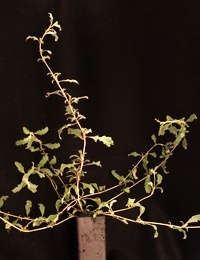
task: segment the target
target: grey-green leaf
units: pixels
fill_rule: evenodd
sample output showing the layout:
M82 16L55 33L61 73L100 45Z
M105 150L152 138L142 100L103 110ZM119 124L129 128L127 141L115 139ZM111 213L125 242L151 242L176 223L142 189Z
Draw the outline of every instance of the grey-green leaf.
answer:
M59 143L48 143L43 145L50 149L57 149L61 146L60 145Z
M122 182L124 180L124 176L119 175L115 170L112 170L111 173L119 182Z
M0 209L2 207L6 199L8 199L8 196L3 196L1 197L0 198Z
M137 157L142 155L136 152L133 152L128 155L130 156L132 156Z
M148 154L152 156L155 158L157 157L157 154L154 152Z
M114 143L111 137L103 136L99 137L101 136L95 135L97 136L90 136L90 138L92 138L95 142L100 141L101 142L108 147L111 147L109 146L114 145Z
M27 187L32 193L36 193L37 192L37 188L38 186L34 184L29 181L27 183Z
M58 219L58 215L57 214L53 214L48 216L48 220L49 222L53 222L56 223Z
M17 168L19 172L24 173L25 173L24 166L19 162L15 161L15 165Z
M151 138L156 145L156 137L154 133L151 137Z
M185 121L188 122L193 122L196 118L197 120L197 116L194 114L193 114Z
M43 128L45 129L38 130L34 133L37 135L42 135L46 134L49 130L48 127Z
M48 154L45 154L42 158L38 164L39 169L40 168L44 166L48 161L49 159Z
M25 187L25 184L22 182L16 186L12 191L13 193L17 193L18 192L24 187Z
M190 218L186 223L188 224L191 223L195 223L200 221L200 214L196 215L195 215Z
M135 199L129 198L128 197L128 201L126 205L128 208L133 208L135 205Z
M160 185L163 179L162 175L161 174L157 174L157 185Z
M148 195L151 191L152 190L152 186L149 184L151 183L150 180L150 176L149 174L145 180L144 187L147 194L148 192Z
M81 183L83 184L83 189L87 189L88 188L89 189L89 193L92 194L95 192L94 187L93 188L92 184L85 183Z
M23 130L24 134L30 134L30 131L25 127L23 127Z
M38 204L41 215L42 216L44 216L45 208L45 206L41 203Z
M53 175L53 174L51 170L47 168L42 168L41 170L46 174L50 176L51 178Z
M61 205L61 201L62 200L58 199L55 204L55 207L57 211L58 212Z
M52 165L55 165L57 163L57 159L54 155L53 157L50 161L51 166Z
M27 200L25 206L26 214L28 217L31 210L32 206L32 202L29 200Z

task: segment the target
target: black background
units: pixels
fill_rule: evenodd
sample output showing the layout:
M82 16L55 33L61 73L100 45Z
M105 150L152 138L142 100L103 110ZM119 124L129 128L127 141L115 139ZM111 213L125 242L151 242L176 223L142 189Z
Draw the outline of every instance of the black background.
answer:
M196 0L169 1L159 0L126 0L122 1L112 0L40 0L6 1L0 0L0 115L0 186L2 195L9 194L11 189L15 187L20 177L14 166L15 159L28 165L35 159L33 155L29 155L19 148L15 148L15 141L22 137L22 126L26 126L34 131L48 125L52 128L50 135L63 124L63 107L57 98L44 99L45 93L52 87L42 64L35 62L38 56L36 44L30 42L26 43L25 38L29 35L40 36L48 24L48 12L52 13L62 26L63 30L59 35L59 42L48 41L48 47L52 49L54 54L51 63L54 70L62 72L64 77L77 79L82 85L71 90L75 95L89 95L89 101L82 102L80 107L88 119L87 123L95 134L104 134L112 136L116 146L108 149L101 146L88 147L93 159L100 158L106 173L113 169L125 174L133 162L126 155L134 150L144 152L150 146L150 135L158 130L154 118L164 119L167 114L173 117L187 117L194 112L199 118L200 84L200 3ZM181 220L185 221L192 215L199 213L199 143L199 120L191 125L188 151L178 150L172 159L169 167L171 174L166 176L163 186L165 191L162 195L158 193L147 205L145 219L177 223ZM190 230L187 240L183 240L179 232L161 228L159 238L153 239L153 229L132 224L125 225L114 220L107 219L107 259L139 260L154 259L200 259L199 230ZM73 260L74 231L73 223L69 222L54 229L37 233L23 234L13 230L8 234L1 224L0 237L0 259L45 259ZM22 192L16 199L12 199L8 210L18 212L24 208L20 200L33 199L29 192ZM113 180L109 174L105 176L95 172L97 180L112 184ZM45 195L47 205L51 201L51 196L45 184L39 193Z

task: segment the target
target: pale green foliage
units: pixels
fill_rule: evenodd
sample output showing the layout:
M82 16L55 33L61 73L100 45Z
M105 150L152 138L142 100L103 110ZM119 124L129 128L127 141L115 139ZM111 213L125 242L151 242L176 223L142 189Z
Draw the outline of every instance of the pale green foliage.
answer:
M43 218L45 211L45 206L41 203L38 204L41 215Z
M116 182L114 186L108 187L94 183L88 183L84 177L92 171L95 173L94 167L102 167L101 162L88 159L86 148L88 142L100 142L107 147L111 147L114 143L111 137L106 136L92 135L92 129L81 126L86 117L82 115L77 107L80 100L87 99L87 96L77 97L72 97L63 86L64 83L66 87L70 84L79 84L75 79L60 79L61 73L52 71L47 61L51 58L52 52L43 48L46 36L53 36L54 40L58 40L57 30L61 30L59 23L54 21L52 14L49 14L50 24L41 37L30 36L26 38L37 42L39 46L39 52L40 56L38 60L43 62L48 71L47 75L50 76L52 84L56 86L54 91L46 93L46 97L54 95L61 97L64 102L64 114L66 122L63 126L59 126L58 132L58 138L62 139L64 135L78 139L79 147L76 154L73 154L62 163L58 163L59 161L53 152L60 147L60 143L43 142L43 135L47 134L49 130L48 127L35 131L31 131L25 127L23 127L24 138L16 142L16 146L25 146L25 149L38 154L38 160L32 163L31 167L27 169L19 162L15 162L16 167L21 175L21 181L12 191L15 193L19 192L24 188L28 188L32 193L36 193L41 186L30 181L33 176L47 180L52 188L52 192L56 195L55 201L51 201L55 209L51 214L47 213L45 205L41 203L37 204L39 215L36 217L31 217L33 202L26 199L25 208L26 216L24 217L2 211L0 211L0 219L4 221L6 229L14 228L20 231L29 232L40 230L58 225L71 218L83 215L87 215L95 217L99 215L109 216L121 221L126 224L130 222L151 226L154 230L154 237L158 236L157 226L162 225L183 232L185 238L189 225L200 221L200 215L196 215L192 217L184 224L178 226L170 224L146 221L142 219L145 209L143 202L148 200L158 190L162 191L161 186L164 174L168 173L166 166L169 159L173 154L176 148L180 143L186 150L187 146L186 134L188 133L189 123L196 119L196 115L192 115L188 118L174 119L169 116L167 116L165 121L156 120L159 124L159 128L158 135L153 134L151 138L154 144L144 153L133 151L128 155L133 157L134 163L132 167L127 173L119 174L116 170L112 170L111 174ZM145 195L141 198L133 196L133 189L143 182L144 189L141 187ZM125 213L130 210L137 211L137 217L134 219L127 218L119 213ZM119 210L117 201L125 194L125 201L123 206ZM169 134L169 141L162 142L161 137L167 133ZM2 196L0 199L0 207L2 207L8 196ZM106 193L108 198L106 202L101 195ZM33 179L37 183L37 178Z
M104 136L98 137L100 136L93 136L89 137L92 138L95 142L99 141L103 143L105 145L109 147L112 145L114 145L114 143L111 137Z
M8 196L3 196L1 197L0 198L0 209L2 207L4 203L8 198Z
M29 200L27 200L25 205L26 215L28 216L31 210L32 206L32 202Z

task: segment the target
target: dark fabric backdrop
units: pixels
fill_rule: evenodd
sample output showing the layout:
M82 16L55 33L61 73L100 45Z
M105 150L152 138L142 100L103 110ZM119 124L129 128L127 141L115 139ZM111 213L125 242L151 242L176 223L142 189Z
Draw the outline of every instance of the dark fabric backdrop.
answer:
M142 152L150 146L150 137L158 128L153 118L164 119L167 114L176 117L188 116L193 113L200 117L199 105L200 95L200 2L196 0L150 0L126 0L122 1L112 0L18 0L12 1L0 0L0 123L0 179L1 195L7 194L11 195L10 191L17 183L20 177L14 166L14 160L22 161L29 166L35 155L29 155L19 148L15 148L15 141L22 137L22 125L35 131L49 124L52 133L63 124L63 107L57 98L44 99L44 94L51 88L49 80L46 76L46 71L42 64L36 62L37 56L36 44L30 42L26 43L25 38L29 35L40 35L48 25L48 11L63 25L58 44L51 41L47 42L54 53L51 63L54 70L62 72L64 77L77 79L82 85L71 90L78 95L88 95L90 99L81 103L81 108L88 120L88 126L93 128L93 133L111 135L115 142L115 147L108 149L101 146L94 147L92 157L101 159L106 173L113 169L123 173L130 169L132 162L126 155L134 150ZM191 215L199 213L200 178L199 163L200 145L199 130L199 120L191 125L188 151L179 150L173 157L169 166L171 174L167 175L163 184L165 192L157 195L148 203L145 218L152 220L171 221L178 224L180 220L186 221ZM190 231L186 241L179 232L161 228L159 238L153 239L153 229L135 225L125 225L114 220L107 219L107 259L120 260L145 260L149 259L194 260L200 259L199 231ZM22 234L13 230L8 234L1 223L0 238L0 259L5 260L10 259L73 260L73 249L75 244L73 223L69 222L54 229L32 234ZM12 200L8 210L17 212L24 209L19 199L33 199L29 192L23 192ZM102 176L108 185L114 183L109 173L106 177L95 172L96 178L102 181ZM47 204L52 199L45 184L39 193L45 195ZM90 154L93 147L89 147Z

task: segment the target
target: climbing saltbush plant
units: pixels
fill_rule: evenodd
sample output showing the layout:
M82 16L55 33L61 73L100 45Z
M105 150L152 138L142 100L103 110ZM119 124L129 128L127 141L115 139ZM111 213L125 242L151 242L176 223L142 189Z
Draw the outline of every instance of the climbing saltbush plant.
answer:
M43 63L47 70L47 74L50 78L55 90L51 92L46 92L46 98L54 95L58 96L63 103L64 111L65 124L59 127L56 135L59 141L55 143L43 141L49 130L47 126L42 129L35 131L23 127L24 138L16 142L16 146L22 146L31 153L36 153L39 160L31 163L29 168L24 167L21 162L16 161L15 165L21 176L21 181L13 188L12 192L17 193L24 189L28 189L32 193L37 193L40 184L36 183L37 179L45 179L50 185L55 196L55 201L50 201L54 206L52 214L46 213L46 206L39 201L36 205L30 200L25 200L24 211L24 216L9 212L4 211L4 204L8 197L3 195L0 199L0 218L5 224L5 228L9 230L13 228L23 232L32 232L54 227L72 218L82 216L90 216L94 218L100 215L114 218L128 224L129 222L152 226L154 230L154 237L158 236L158 227L163 226L183 232L185 239L188 230L191 228L200 228L196 224L200 219L200 215L196 215L190 218L187 222L176 225L169 223L164 223L154 222L143 219L145 208L144 204L153 196L155 192L162 192L163 190L161 186L163 178L168 172L167 167L167 163L177 147L180 146L187 150L187 136L190 123L198 117L194 114L187 118L174 119L168 115L164 121L156 120L159 126L158 133L151 136L152 142L152 146L144 153L133 151L128 155L133 158L133 164L128 172L122 175L115 170L110 173L113 178L114 185L109 187L95 183L87 182L86 176L93 173L93 168L90 172L90 167L101 167L101 161L94 161L88 157L87 150L87 146L88 142L99 142L108 147L114 145L112 138L104 135L100 136L92 133L92 129L82 125L86 118L79 110L78 106L80 101L89 98L86 96L76 97L71 95L67 90L69 84L79 84L75 79L63 79L61 73L53 71L48 62L51 58L52 54L51 50L45 49L45 40L47 36L51 36L58 42L58 31L62 31L59 22L55 21L51 13L49 13L50 24L41 37L31 36L27 37L27 40L33 40L38 44L39 56L38 61ZM61 139L65 135L79 140L77 152L61 163L53 152L61 146ZM125 217L125 213L129 211L134 211L137 216L133 218ZM135 197L134 190L137 187L141 188L141 198ZM123 206L117 202L124 196L126 201ZM34 207L38 207L38 216L32 213Z

